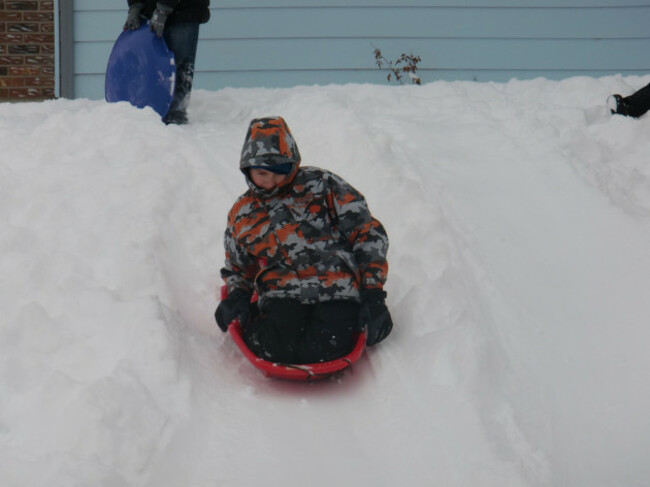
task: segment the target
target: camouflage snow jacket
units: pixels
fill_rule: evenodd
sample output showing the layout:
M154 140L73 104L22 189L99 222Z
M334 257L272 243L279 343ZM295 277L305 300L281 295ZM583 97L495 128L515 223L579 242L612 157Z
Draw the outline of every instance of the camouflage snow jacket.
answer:
M242 153L240 168L245 175L250 189L236 201L229 213L224 242L226 254L226 262L221 274L230 292L237 288L258 292L261 302L271 298L292 298L307 304L335 300L359 300L359 289L382 288L387 276L388 267L386 259L388 240L384 227L371 216L363 196L340 177L330 172L312 167L300 168L300 154L286 124L281 118L267 118L251 122ZM269 191L256 187L248 176L250 167L268 168L289 162L293 164L291 172L282 184Z

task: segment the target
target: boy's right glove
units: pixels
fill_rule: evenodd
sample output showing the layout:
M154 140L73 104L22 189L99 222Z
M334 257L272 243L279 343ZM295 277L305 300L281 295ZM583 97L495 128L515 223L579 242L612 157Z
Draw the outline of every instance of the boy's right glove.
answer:
M128 12L127 19L123 28L125 30L136 30L141 26L140 13L143 7L143 3L133 3L129 8Z
M167 19L168 15L173 11L173 8L163 4L157 3L156 9L154 11L150 20L150 29L155 33L158 38L162 37Z
M250 314L250 306L251 294L243 289L238 288L228 295L228 297L220 302L215 312L215 318L220 328L223 332L227 332L229 324L236 318L243 326L248 319Z
M359 314L359 326L362 328L367 326L367 340L366 344L369 346L375 345L387 337L391 332L393 325L391 316L385 304L386 292L380 289L367 289L361 291L361 304Z

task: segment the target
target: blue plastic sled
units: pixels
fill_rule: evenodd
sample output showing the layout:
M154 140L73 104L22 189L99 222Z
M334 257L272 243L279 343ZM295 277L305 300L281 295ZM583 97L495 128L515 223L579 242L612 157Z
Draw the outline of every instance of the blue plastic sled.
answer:
M137 30L133 31L127 30L122 32L116 41L109 57L105 80L105 97L108 102L127 101L139 108L150 106L163 118L169 109L173 95L175 85L176 69L174 55L168 48L163 38L158 38L146 22Z

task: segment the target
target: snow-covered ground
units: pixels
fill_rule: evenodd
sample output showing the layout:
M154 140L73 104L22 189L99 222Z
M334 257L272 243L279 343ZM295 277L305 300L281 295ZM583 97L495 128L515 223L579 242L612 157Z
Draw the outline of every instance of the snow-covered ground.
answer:
M650 77L617 77L496 83L445 82L399 87L366 85L198 91L193 96L188 127L164 126L152 111L85 100L0 105L0 485L4 487L427 486L491 487L524 486L593 487L650 486L650 152L650 115L639 120L608 116L604 100L612 92L627 94L650 82ZM246 188L238 167L239 152L250 119L270 115L282 115L290 125L306 164L336 171L364 193L375 216L383 222L390 236L388 300L396 326L390 338L368 352L345 378L314 384L296 384L266 379L249 364L213 322L223 260L222 236L229 207Z

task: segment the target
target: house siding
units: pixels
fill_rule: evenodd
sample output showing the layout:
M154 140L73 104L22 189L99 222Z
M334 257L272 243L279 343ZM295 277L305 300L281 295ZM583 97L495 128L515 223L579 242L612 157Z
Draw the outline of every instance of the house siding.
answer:
M378 47L387 59L394 60L402 53L420 55L419 72L423 82L447 80L506 81L512 78L527 79L538 77L557 79L578 75L597 77L614 74L645 74L650 72L650 0L578 0L569 2L552 0L468 0L461 2L434 0L409 0L399 3L394 0L222 0L212 0L210 23L202 25L196 65L195 88L216 89L227 87L287 87L307 84L386 83L387 72L376 68L373 52ZM113 42L121 31L126 14L126 0L75 0L73 4L73 92L75 97L102 98L105 67Z

